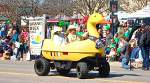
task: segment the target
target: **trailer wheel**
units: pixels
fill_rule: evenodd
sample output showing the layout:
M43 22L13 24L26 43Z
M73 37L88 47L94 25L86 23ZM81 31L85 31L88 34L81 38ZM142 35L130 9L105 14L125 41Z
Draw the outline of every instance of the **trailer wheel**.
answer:
M70 69L65 69L57 68L57 72L61 75L63 76L67 75L70 71Z
M108 62L106 61L102 63L101 62L99 69L99 73L100 77L108 77L110 72L110 66Z
M41 59L36 60L34 66L35 73L40 76L44 76L48 75L48 74L50 70L50 65L49 61L44 58L39 58Z
M79 62L76 67L76 70L77 76L79 79L83 79L87 77L88 75L88 68L87 63L83 62Z

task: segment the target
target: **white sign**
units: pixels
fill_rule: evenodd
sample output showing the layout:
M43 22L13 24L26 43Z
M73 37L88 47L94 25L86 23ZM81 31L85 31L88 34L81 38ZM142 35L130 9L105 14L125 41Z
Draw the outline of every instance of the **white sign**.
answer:
M43 17L35 17L33 18L29 18L29 27L30 41L30 47L31 55L40 55L41 51L42 41L44 40L45 32L45 18Z

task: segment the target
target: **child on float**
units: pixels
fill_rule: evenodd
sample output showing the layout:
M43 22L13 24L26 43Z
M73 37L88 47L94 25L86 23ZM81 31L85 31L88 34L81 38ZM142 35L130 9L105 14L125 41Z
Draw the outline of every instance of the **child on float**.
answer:
M87 28L79 27L76 29L76 32L77 38L78 36L80 40L84 40L88 38L89 34L87 30Z
M68 35L67 38L67 42L70 43L75 41L79 39L76 34L76 29L78 28L73 25L70 25L67 30Z

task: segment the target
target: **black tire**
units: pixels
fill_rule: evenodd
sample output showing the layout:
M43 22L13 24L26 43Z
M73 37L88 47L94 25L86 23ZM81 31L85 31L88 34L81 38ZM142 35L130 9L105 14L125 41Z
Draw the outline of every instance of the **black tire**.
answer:
M35 73L40 76L44 76L48 75L48 74L50 70L50 65L49 61L43 58L39 58L41 59L36 60L34 66Z
M76 67L76 70L77 76L79 79L83 79L87 78L88 74L88 68L87 63L83 62L79 62Z
M108 62L106 61L102 63L101 62L99 69L99 73L100 77L108 77L110 73L110 66Z
M57 72L61 75L64 76L68 75L68 74L70 71L70 69L65 69L57 68Z

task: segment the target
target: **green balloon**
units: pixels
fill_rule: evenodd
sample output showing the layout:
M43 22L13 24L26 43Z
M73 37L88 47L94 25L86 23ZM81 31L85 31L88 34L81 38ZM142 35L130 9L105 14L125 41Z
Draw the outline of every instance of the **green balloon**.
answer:
M65 24L68 28L70 24L70 22L65 22Z
M110 48L115 48L116 46L116 44L112 44L111 43Z
M117 48L117 53L121 53L121 48Z
M6 19L6 24L10 24L11 22L9 18L7 21Z
M109 30L110 29L110 25L108 24L104 26L105 31L106 30Z
M65 26L65 22L64 21L60 21L58 24L59 27L64 27Z
M116 44L117 43L120 41L119 38L116 38L114 39Z

